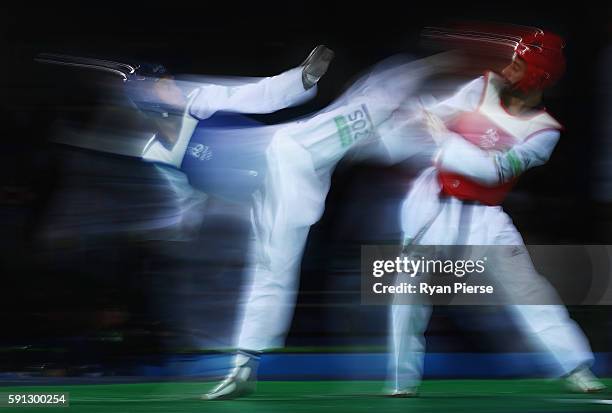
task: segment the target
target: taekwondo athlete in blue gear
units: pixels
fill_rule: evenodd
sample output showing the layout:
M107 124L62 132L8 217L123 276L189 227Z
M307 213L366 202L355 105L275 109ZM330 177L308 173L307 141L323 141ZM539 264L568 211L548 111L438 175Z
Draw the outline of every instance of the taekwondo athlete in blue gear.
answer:
M319 112L299 120L283 124L249 128L217 128L214 135L227 133L250 145L255 141L262 146L265 164L263 184L253 195L252 223L254 237L250 278L238 334L237 347L241 350L235 360L235 367L224 381L202 398L209 400L234 398L250 392L254 389L258 352L282 345L288 328L295 300L300 263L309 229L322 215L332 173L339 160L351 149L377 143L390 159L408 158L430 150L431 145L422 141L423 134L415 130L407 114L416 109L410 101L415 89L425 77L438 69L434 61L386 60L357 81L336 101ZM188 110L174 110L181 117L180 128L172 128L172 122L166 122L158 128L166 145L154 138L145 152L145 159L181 167L190 156L205 160L214 158L215 149L192 141L198 119L210 118L210 114L220 111L247 111L237 103L232 108L225 103L247 86L231 87L217 85L198 87L189 97L187 104L181 105L177 86L162 80L151 85L166 106L186 106ZM277 95L265 94L271 102L282 100ZM212 102L197 102L198 96L208 96ZM233 155L242 157L239 146ZM306 89L302 75L301 93ZM161 115L169 118L171 109ZM296 91L285 83L287 91ZM293 75L291 71L277 77ZM285 106L292 100L285 99ZM213 103L212 111L207 105Z
M232 85L214 84L199 85L186 96L175 81L166 77L163 69L154 70L151 77L144 75L141 79L127 84L128 90L137 106L151 117L157 125L157 132L143 150L143 159L160 164L160 168L167 170L169 178L177 187L177 195L188 194L191 186L201 191L240 201L250 197L263 183L263 177L269 167L268 148L278 127L251 128L258 123L238 113L268 113L299 104L315 96L317 82L325 73L334 55L326 46L317 46L300 66L276 76ZM236 397L252 390L250 378L234 382L235 375L230 374L229 379L218 386L217 396ZM258 265L257 252L265 247L259 247L256 228L268 224L265 220L254 218L253 225L256 239L252 248L255 256L253 267ZM190 187L185 187L185 182L173 177L173 168L179 168L188 176ZM254 194L254 209L263 204L257 200L267 191L263 189ZM238 353L237 362L240 366L232 371L243 375L246 371ZM252 352L246 362L257 361ZM191 219L190 213L185 212L185 220Z

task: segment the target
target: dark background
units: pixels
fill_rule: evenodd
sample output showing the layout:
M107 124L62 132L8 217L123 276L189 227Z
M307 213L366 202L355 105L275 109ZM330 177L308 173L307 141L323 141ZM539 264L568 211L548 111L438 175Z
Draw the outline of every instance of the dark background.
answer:
M356 74L385 57L403 51L419 57L432 52L422 47L419 34L423 27L451 20L482 20L538 26L558 32L567 39L568 70L564 79L550 94L545 104L566 128L548 166L528 172L504 206L528 243L610 243L611 206L598 197L594 167L599 164L611 137L601 134L601 123L610 109L605 100L610 93L599 74L610 72L601 61L610 41L611 13L605 3L481 2L332 2L290 1L284 3L232 2L90 3L86 5L16 3L0 6L0 117L3 131L0 158L0 270L2 274L2 342L16 354L5 359L6 369L33 365L43 359L64 366L76 347L83 349L77 364L93 358L115 360L114 355L168 350L165 332L192 337L178 342L185 347L224 347L231 329L233 312L225 302L226 315L219 320L218 302L206 302L207 292L227 289L227 271L212 258L219 234L231 234L237 245L244 245L245 223L221 220L203 226L201 238L193 244L149 243L135 245L120 237L104 240L84 238L68 246L41 247L36 238L49 201L62 184L62 167L54 146L45 141L58 110L48 96L48 78L41 82L40 68L31 60L38 52L57 52L163 63L173 73L268 76L299 64L313 46L324 43L336 51L336 59L320 84L318 97L304 106L257 119L270 124L317 110L333 100ZM347 269L355 268L361 241L396 241L399 236L395 210L412 175L406 168L378 168L368 165L341 165L335 175L324 218L313 229L304 260L299 302L288 344L292 346L383 346L385 341L386 309L358 306L359 295L340 293L358 290L358 276ZM471 309L438 310L430 330L432 351L497 351L522 349L517 339L490 346L470 337L470 324L462 321ZM589 335L596 351L610 351L610 311L607 307L573 308L573 314ZM179 289L188 279L190 285L187 302L200 302L198 309L170 304L160 317L160 303L151 292L160 286ZM120 345L108 345L88 338L121 335ZM508 333L507 320L498 323L492 340ZM491 310L479 315L491 331L487 317L504 317ZM44 348L33 356L14 348ZM63 356L49 356L52 348L64 349ZM185 317L189 313L190 324L167 321ZM240 250L231 258L241 266ZM339 292L322 295L320 291Z

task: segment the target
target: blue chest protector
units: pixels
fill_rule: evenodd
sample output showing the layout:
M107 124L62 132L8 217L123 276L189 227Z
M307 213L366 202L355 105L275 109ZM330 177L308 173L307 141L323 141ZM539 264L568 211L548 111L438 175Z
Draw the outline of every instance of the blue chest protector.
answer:
M181 167L193 187L209 194L236 201L245 201L262 184L265 166L265 155L266 143L261 139L256 138L256 131L263 124L245 116L238 114L220 112L209 118L199 122L189 142Z

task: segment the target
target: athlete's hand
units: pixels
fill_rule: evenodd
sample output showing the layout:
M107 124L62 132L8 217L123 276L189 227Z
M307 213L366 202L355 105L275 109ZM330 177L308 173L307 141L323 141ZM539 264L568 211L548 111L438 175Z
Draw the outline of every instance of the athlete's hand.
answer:
M448 135L451 133L446 127L443 121L437 116L423 108L423 117L426 128L438 146L440 146Z
M173 79L165 77L167 78L161 78L155 82L154 87L154 91L161 102L167 105L169 105L178 109L184 109L187 101L181 90Z

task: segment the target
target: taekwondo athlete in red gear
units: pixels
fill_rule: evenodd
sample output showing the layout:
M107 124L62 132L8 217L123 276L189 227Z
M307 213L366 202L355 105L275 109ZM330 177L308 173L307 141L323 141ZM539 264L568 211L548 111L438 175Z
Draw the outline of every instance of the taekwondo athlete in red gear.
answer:
M453 96L424 111L424 118L439 146L433 166L427 169L416 179L401 208L401 219L405 245L513 245L524 246L522 237L499 205L520 175L529 169L546 163L559 139L560 124L539 105L543 90L555 83L564 72L563 42L557 35L541 31L525 35L516 46L513 61L499 74L491 72L467 84ZM512 314L519 328L556 362L555 374L566 377L568 384L575 390L583 392L601 391L604 387L589 371L593 356L587 339L562 305L509 305L505 308ZM428 304L391 305L389 377L390 396L409 397L416 395L422 376L425 341L424 334L432 310ZM522 253L512 257L511 268L491 268L493 275L499 278L512 303L519 297L521 284L528 284L544 296L554 296L554 290L535 270L527 253Z

